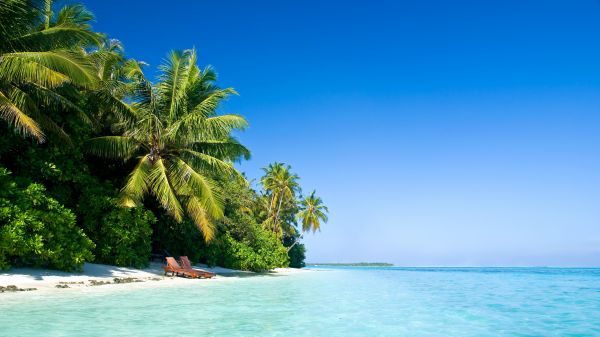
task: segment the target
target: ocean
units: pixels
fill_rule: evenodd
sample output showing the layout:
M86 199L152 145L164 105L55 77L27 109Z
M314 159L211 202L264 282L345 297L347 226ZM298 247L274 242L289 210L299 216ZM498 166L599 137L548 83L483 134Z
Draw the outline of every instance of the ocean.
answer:
M276 336L395 336L418 337L443 336L600 336L600 269L542 268L414 268L380 267L316 267L310 271L286 276L264 275L244 277L231 277L221 281L200 281L183 286L133 290L129 289L80 293L76 292L55 293L43 295L0 294L0 336Z

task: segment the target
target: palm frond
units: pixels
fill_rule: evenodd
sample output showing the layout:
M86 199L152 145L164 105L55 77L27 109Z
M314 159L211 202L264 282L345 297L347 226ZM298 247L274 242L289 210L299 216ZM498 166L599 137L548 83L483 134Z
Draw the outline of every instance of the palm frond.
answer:
M129 137L123 136L104 136L102 137L98 137L87 140L85 144L85 151L96 156L109 159L122 159L125 161L131 158L140 148L140 144Z
M121 192L121 205L128 207L134 207L140 204L144 196L149 190L150 181L149 177L153 166L148 156L144 155L140 159L133 171L129 174L127 182Z
M26 88L30 93L31 96L39 103L46 107L50 107L58 110L62 110L74 112L80 120L89 125L91 125L92 121L86 112L79 106L57 91L46 88L37 84L32 83L26 86Z
M72 145L71 139L61 127L59 126L50 118L46 114L42 112L38 106L39 103L48 103L46 104L42 104L45 108L54 106L51 94L41 95L32 84L24 89L16 86L10 86L10 94L9 98L23 111L26 111L31 118L36 121L42 130L48 131L56 136L66 144L70 146ZM53 93L52 94L60 96L59 94Z
M190 144L189 147L194 150L222 160L236 161L242 158L246 160L250 159L251 155L249 150L233 137L230 137L226 140L209 140Z
M183 217L183 210L171 183L169 180L169 176L167 168L162 158L158 158L154 163L152 170L149 175L148 178L151 187L151 191L156 197L163 208L178 222L182 221Z
M7 53L2 55L2 62L0 62L0 79L17 83L25 83L32 82L47 87L55 87L64 83L69 82L80 85L88 85L97 80L92 66L83 56L77 53L69 51L46 51L44 52L21 52Z
M186 85L188 81L190 63L191 51L188 50L184 51L172 51L166 63L160 67L162 73L160 76L160 81L157 87L161 103L164 107L164 111L168 119L174 120L185 102Z
M18 37L11 41L14 45L23 46L18 49L26 49L29 51L45 51L51 49L71 48L75 46L82 46L99 45L102 40L102 35L69 23L63 23L58 25L41 30L32 32Z
M214 219L220 219L223 215L223 198L216 189L214 182L209 178L204 176L195 170L183 160L177 158L172 160L172 164L169 170L171 174L174 188L182 194L192 197L197 197L205 211Z
M88 29L92 28L88 25L95 19L93 13L88 10L81 4L67 4L61 8L56 17L54 25L69 24L76 25L83 29Z
M192 219L202 233L205 241L208 242L212 240L215 236L216 232L216 227L212 221L210 221L206 214L206 210L199 198L195 197L189 197L186 203L186 209L188 214Z
M234 168L232 164L221 160L215 157L196 151L189 149L181 149L182 156L185 156L195 169L205 171L218 173L222 175L232 176L236 176L244 180L246 179Z
M243 131L248 125L246 119L239 115L232 114L215 116L211 117L206 117L203 111L197 111L185 115L172 125L168 134L173 138L188 142L196 142L206 140L219 140L226 139L232 131L237 130Z
M45 140L45 136L38 123L24 112L10 99L3 93L0 90L0 118L4 119L5 121L21 134L34 137L38 142L42 142Z

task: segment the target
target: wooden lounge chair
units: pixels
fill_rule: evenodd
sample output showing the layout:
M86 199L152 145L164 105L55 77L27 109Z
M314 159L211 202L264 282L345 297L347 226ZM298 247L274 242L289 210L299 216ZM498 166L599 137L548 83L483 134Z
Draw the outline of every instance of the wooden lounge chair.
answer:
M165 257L167 265L163 267L166 276L170 272L172 277L173 276L177 275L181 274L185 271L177 262L173 257Z
M197 270L190 268L185 268L181 267L173 257L166 257L167 265L163 267L166 276L170 272L173 277L174 275L194 278L209 278L215 275L206 271Z
M192 266L190 261L187 256L180 256L180 262L183 269L187 271L191 271L199 273L203 278L210 278L215 277L216 274L214 273L199 269L194 269Z

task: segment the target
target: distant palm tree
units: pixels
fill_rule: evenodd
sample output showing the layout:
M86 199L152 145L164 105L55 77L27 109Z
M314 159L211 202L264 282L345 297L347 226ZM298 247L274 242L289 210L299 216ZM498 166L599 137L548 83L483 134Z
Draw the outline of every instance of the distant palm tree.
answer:
M276 178L280 172L285 168L282 163L275 162L275 163L270 164L266 167L262 169L265 173L261 180L261 184L263 185L263 189L270 195L270 200L268 204L267 217L271 217L272 212L275 208L276 201L278 194L276 183Z
M311 231L313 232L320 231L321 222L326 223L328 219L327 213L329 212L328 208L324 205L322 199L315 195L316 191L313 191L310 195L306 197L300 202L301 210L298 212L297 217L302 224L302 233L298 239L288 248L288 251L292 249L299 241L303 237L303 233Z
M296 215L302 224L302 231L305 232L311 231L313 232L320 231L321 221L325 223L329 220L327 214L329 212L328 208L324 205L322 199L319 197L315 196L316 191L313 191L310 195L305 198L300 202L301 206L301 211Z
M295 199L297 193L299 192L300 188L298 181L299 179L298 175L291 173L291 166L282 164L276 162L263 169L265 171L265 175L261 180L263 187L271 197L269 205L267 224L272 227L273 231L278 233L281 232L281 227L279 223L279 218L283 202L289 202Z
M49 110L72 110L85 118L83 112L69 97L70 87L90 87L97 81L92 66L82 49L97 45L101 39L100 35L91 31L89 23L94 16L81 5L66 5L54 16L51 10L52 0L42 2L33 0L2 0L0 4L0 117L22 135L32 137L42 143L46 137L44 130L66 136L63 131L45 112Z
M130 108L133 113L133 120L125 120L115 126L121 129L123 135L98 137L88 141L87 148L90 153L107 158L127 160L136 157L138 161L122 191L122 204L131 207L139 205L146 194L152 194L175 220L182 221L185 211L201 230L207 242L215 236L214 220L223 216L223 200L210 176L217 175L235 175L244 180L231 163L241 157L249 158L249 151L230 135L232 131L245 129L247 121L239 115L217 115L216 110L222 101L235 92L232 88L221 89L215 86L216 74L209 66L202 71L196 64L195 50L173 51L164 65L159 67L162 72L155 86L140 76Z

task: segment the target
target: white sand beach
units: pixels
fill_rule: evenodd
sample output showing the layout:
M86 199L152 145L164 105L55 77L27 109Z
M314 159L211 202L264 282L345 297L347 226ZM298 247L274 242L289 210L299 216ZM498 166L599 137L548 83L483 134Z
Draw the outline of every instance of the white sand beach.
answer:
M100 264L86 263L81 273L75 272L64 272L55 270L27 268L16 268L6 271L0 272L0 289L8 293L21 294L25 296L32 294L79 291L88 292L100 290L120 290L159 287L166 287L205 282L220 282L234 280L242 276L249 276L254 275L259 276L263 274L216 267L212 268L198 264L195 268L206 270L217 274L213 279L193 279L174 276L165 276L160 263L152 263L148 268L142 269L127 268ZM307 271L293 268L280 268L269 272L281 275L289 275ZM4 295L0 291L0 296Z

